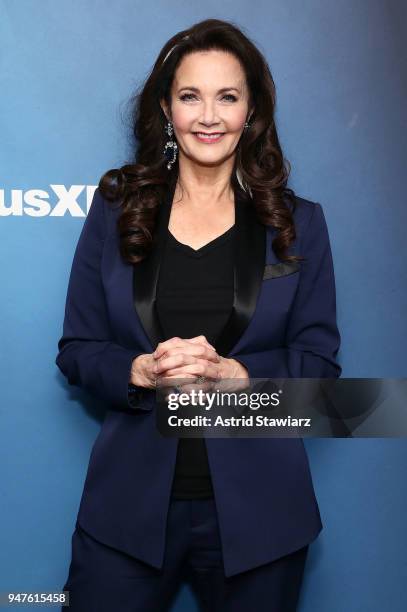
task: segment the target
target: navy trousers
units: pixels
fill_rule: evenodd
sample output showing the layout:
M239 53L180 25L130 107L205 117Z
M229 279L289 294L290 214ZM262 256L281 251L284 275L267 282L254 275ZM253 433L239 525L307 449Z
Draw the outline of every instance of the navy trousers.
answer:
M164 565L158 569L98 541L82 529L77 522L72 538L72 554L68 578L63 588L70 593L70 606L61 608L62 612L148 612L164 612L170 610L182 581L188 582L195 593L201 610L207 612L295 612L297 605L308 550L307 546L274 561L227 578L224 576L220 536L214 498L206 499L172 500L169 507Z

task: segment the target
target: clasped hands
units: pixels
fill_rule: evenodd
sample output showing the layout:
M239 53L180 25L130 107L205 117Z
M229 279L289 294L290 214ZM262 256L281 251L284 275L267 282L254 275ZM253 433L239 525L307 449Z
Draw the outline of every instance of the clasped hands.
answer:
M175 337L159 343L153 353L140 355L134 359L132 364L130 382L135 385L150 388L159 386L173 385L175 378L177 386L182 386L182 391L188 391L192 389L207 389L224 380L236 379L247 381L249 377L247 369L238 361L232 358L226 358L219 355L216 350L207 340L205 336L202 335L186 339ZM187 382L180 384L178 379L192 379L191 383Z

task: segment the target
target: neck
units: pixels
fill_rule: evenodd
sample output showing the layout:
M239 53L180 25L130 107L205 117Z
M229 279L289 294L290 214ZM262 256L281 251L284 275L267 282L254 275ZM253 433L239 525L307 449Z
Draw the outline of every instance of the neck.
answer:
M212 167L199 165L190 163L184 164L180 158L179 174L174 196L174 203L188 203L189 206L196 207L201 210L204 208L210 209L219 205L234 201L234 193L231 181L231 174L233 167L233 159L219 166Z

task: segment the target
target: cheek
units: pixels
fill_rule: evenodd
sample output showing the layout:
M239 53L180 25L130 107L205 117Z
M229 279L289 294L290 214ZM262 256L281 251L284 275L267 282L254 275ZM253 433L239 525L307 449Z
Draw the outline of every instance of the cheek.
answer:
M243 129L244 124L246 120L246 113L242 111L240 112L233 113L227 122L228 128L231 132L235 132L240 131Z
M175 109L173 112L173 124L176 131L181 135L185 133L191 132L193 124L196 120L195 113L190 109Z
M237 132L242 130L247 116L247 109L246 105L239 104L238 106L230 107L224 115L224 121L227 128L230 132Z

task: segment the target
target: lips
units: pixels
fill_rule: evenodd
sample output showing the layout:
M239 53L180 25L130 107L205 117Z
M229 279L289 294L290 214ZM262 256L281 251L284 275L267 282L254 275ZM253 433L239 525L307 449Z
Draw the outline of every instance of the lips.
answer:
M224 133L221 132L215 132L211 133L201 132L192 132L195 134L201 134L207 136L222 134Z
M200 142L210 143L213 142L217 142L223 137L224 133L218 132L211 133L199 132L194 132L193 134L195 135Z

